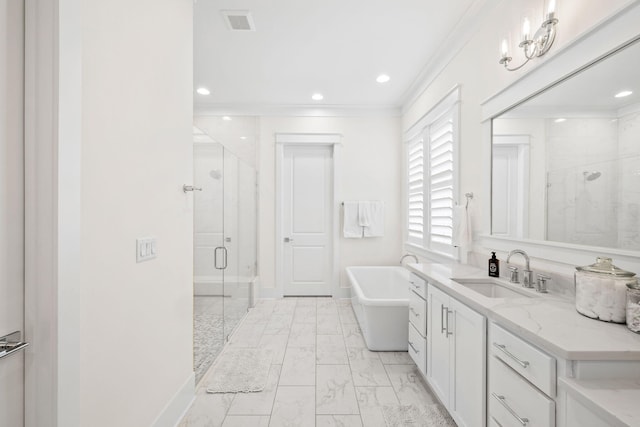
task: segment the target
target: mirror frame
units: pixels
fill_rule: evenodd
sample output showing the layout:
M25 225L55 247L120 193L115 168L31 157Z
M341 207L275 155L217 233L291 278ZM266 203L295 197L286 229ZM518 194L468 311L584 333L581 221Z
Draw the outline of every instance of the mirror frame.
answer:
M636 25L640 20L640 4L635 2L620 10L615 15L589 30L572 42L557 50L543 62L522 77L482 103L482 115L483 143L485 155L484 164L492 165L492 119L543 92L634 43L640 41L640 28ZM478 243L481 247L507 251L517 248L525 249L530 256L545 260L575 265L587 265L593 263L596 256L606 254L614 258L614 262L622 268L640 273L640 251L635 251L570 244L559 242L499 237L488 234L479 235ZM491 166L485 175L485 194L491 196ZM484 221L483 228L487 234L491 229L492 212ZM490 198L488 207L491 211L492 202ZM582 64L577 69L574 64Z

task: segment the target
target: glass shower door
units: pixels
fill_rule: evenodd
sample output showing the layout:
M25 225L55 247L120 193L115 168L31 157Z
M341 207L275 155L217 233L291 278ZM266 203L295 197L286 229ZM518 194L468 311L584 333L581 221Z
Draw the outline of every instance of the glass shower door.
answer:
M255 170L226 149L225 154L225 201L224 218L225 246L228 252L229 260L225 273L224 287L225 291L224 306L224 333L227 338L233 331L249 308L250 288L255 276L256 233L255 220L256 222Z
M215 138L211 137L197 139L194 143L194 186L203 190L194 192L194 367L197 382L201 379L221 351L224 345L249 308L251 295L251 286L255 279L257 267L257 214L256 171L254 167L242 160L219 142L229 138L223 135Z
M219 143L195 143L194 148L194 186L203 190L194 192L194 369L196 376L196 382L200 380L220 352L224 344L224 264L224 220L224 147Z

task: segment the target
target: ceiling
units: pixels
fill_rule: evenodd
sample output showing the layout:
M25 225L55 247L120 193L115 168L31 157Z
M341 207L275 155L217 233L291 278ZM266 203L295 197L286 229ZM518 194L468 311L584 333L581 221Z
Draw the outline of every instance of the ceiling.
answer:
M194 13L194 102L196 110L229 111L235 114L273 107L399 108L418 86L425 72L451 45L463 34L469 23L477 19L477 11L487 0L321 0L196 0ZM250 12L255 25L255 31L230 31L221 11L241 10ZM391 80L385 84L376 83L376 77L382 73L389 75ZM212 94L204 96L195 92L198 87L207 87ZM317 91L324 95L323 101L314 101L310 98Z

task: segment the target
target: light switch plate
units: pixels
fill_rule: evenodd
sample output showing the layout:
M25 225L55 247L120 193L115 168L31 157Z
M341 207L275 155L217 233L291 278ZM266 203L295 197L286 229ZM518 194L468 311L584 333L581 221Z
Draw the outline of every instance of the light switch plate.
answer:
M155 237L136 238L136 260L138 263L152 259L156 258L157 254L157 241Z

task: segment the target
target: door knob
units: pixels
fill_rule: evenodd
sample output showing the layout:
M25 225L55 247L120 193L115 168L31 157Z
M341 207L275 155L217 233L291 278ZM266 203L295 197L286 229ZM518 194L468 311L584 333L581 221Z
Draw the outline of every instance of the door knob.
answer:
M293 242L293 239L289 237L285 237L284 240L285 243Z

